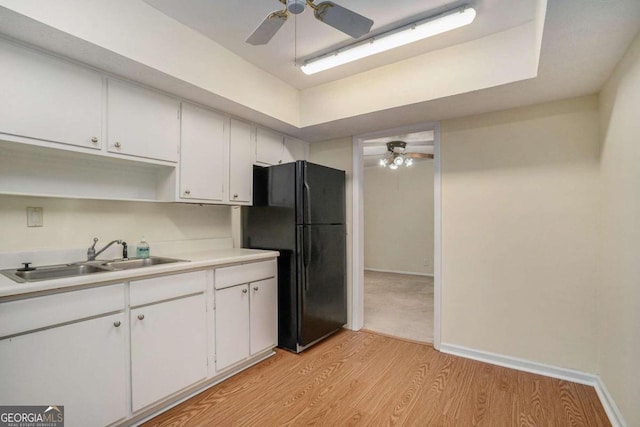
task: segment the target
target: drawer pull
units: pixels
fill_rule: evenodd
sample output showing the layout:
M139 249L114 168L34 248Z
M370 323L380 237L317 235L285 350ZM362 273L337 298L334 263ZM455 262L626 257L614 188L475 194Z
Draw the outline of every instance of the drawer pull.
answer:
M112 324L117 328L120 327L121 323L120 321L116 321Z
M246 294L248 292L246 288L242 290L243 291L241 292Z
M259 289L259 288L260 287L256 286L252 289L257 292Z
M143 320L145 318L144 314L140 314L136 317L140 320Z

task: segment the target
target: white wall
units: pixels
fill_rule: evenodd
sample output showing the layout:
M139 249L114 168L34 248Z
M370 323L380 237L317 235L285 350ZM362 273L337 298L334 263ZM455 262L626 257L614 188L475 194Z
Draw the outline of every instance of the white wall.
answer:
M417 161L412 167L403 167L395 171L377 166L364 168L364 257L365 269L376 269L419 274L433 274L434 244L434 225L433 160Z
M442 342L589 372L597 371L595 294L599 281L599 151L598 98L591 96L447 121L441 124L442 203Z
M219 238L231 238L231 225L230 206L205 206L177 204L83 200L8 196L2 195L0 199L0 252L45 249L71 248L89 246L94 236L101 240L97 247L114 239L124 239L133 249L142 236L151 242ZM26 207L44 207L44 227L28 228L26 224Z
M602 170L602 277L597 297L598 307L598 339L599 375L617 404L628 426L640 426L640 371L638 367L640 360L640 136L640 36L639 34L601 93Z
M352 316L352 284L353 276L352 271L353 259L352 242L350 237L352 233L352 186L353 170L352 139L350 138L338 139L310 144L309 151L309 162L323 165L346 171L346 203L347 247L347 296L348 312L347 316L350 324Z

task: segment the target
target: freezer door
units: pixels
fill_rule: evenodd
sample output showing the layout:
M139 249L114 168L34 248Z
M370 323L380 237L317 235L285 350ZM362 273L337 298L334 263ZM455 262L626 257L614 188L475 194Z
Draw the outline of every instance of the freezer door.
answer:
M297 227L300 246L300 269L299 292L301 296L300 301L298 331L300 345L305 346L330 333L340 329L347 321L346 298L346 234L344 225L314 225Z
M297 166L297 187L301 190L302 196L297 210L298 214L297 224L345 224L345 172L339 170L302 161L298 161Z

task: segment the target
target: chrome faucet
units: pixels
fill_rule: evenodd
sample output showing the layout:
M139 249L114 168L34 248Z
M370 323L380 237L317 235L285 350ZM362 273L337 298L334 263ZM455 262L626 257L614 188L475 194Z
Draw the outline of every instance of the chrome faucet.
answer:
M87 261L94 261L98 255L99 255L103 252L113 244L115 243L123 245L123 258L128 258L127 243L121 240L114 240L109 243L100 250L96 252L95 246L98 241L97 236L93 240L93 245L87 249Z

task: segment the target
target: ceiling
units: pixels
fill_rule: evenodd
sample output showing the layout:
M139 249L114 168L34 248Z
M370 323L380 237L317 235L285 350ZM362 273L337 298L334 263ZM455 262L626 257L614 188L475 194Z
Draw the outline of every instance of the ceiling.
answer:
M472 25L443 34L308 77L294 64L303 64L305 60L347 45L356 41L345 34L316 20L309 6L301 15L291 15L284 25L267 45L252 46L244 42L259 23L271 12L284 9L278 0L215 1L207 0L143 0L170 17L197 31L253 64L297 88L302 89L333 81L428 52L476 39L514 27L535 18L536 0L473 0L469 1L453 0L396 0L392 2L363 0L339 0L335 2L373 20L374 24L370 33L360 39L365 39L385 31L417 21L454 8L463 4L471 4L476 8L477 16Z
M310 142L340 138L404 127L598 93L640 29L640 0L547 0L545 15L535 10L534 4L545 4L545 0L480 0L473 2L479 15L471 26L324 73L307 77L293 66L293 20L287 23L265 49L245 45L244 41L269 11L280 8L278 0L213 1L209 0L116 0L89 2L70 0L43 2L39 0L0 0L0 35L32 45L85 64L130 79ZM339 4L374 19L373 33L461 4L443 0L400 0L392 2L361 0L337 0ZM465 84L479 76L489 80L493 74L515 69L529 56L504 54L498 62L491 57L497 48L493 41L506 38L515 30L540 24L544 23L539 50L530 75L476 86ZM298 18L297 57L319 53L348 42L347 36L315 20L307 10ZM453 65L434 73L437 60L445 58ZM176 20L194 20L188 27ZM215 33L204 35L208 25ZM472 48L484 44L484 51ZM374 92L375 104L368 102Z

